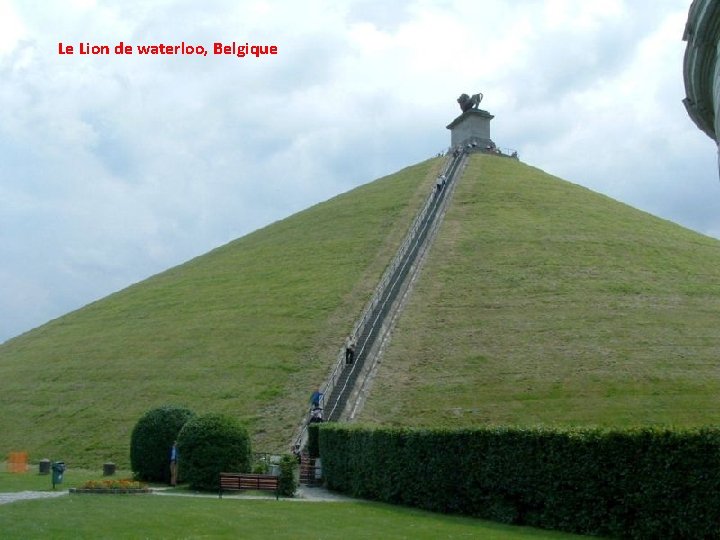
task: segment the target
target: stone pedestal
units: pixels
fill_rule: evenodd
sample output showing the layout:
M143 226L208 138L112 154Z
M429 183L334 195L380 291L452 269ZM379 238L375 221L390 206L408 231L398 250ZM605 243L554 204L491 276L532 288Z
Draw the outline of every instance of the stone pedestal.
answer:
M494 145L490 136L490 120L495 117L483 109L471 109L464 112L450 123L447 127L451 132L451 147L462 145L477 143L478 149L484 149L489 145Z

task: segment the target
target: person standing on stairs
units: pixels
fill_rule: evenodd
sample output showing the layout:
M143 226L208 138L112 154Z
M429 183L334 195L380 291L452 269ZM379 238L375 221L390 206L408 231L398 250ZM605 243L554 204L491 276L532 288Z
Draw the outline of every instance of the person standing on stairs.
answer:
M318 389L312 394L311 399L311 403L312 409L320 408L320 403L321 399L324 394L319 390L321 389Z
M356 341L353 335L349 335L346 340L345 351L345 361L346 365L353 364L354 360L356 344Z
M444 174L442 174L437 178L436 183L436 194L440 193L444 187L446 182L446 178Z

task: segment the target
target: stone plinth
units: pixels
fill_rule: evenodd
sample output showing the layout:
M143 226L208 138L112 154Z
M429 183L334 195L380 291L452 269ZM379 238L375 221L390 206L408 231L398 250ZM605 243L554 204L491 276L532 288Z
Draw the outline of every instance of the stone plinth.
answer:
M476 142L480 148L484 148L488 145L493 144L490 135L490 120L495 117L483 109L470 109L459 116L450 123L447 127L451 132L451 146L464 145L469 143Z

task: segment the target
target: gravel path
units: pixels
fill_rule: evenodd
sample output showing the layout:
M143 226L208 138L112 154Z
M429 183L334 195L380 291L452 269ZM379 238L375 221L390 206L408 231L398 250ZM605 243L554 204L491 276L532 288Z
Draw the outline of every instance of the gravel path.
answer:
M302 485L298 487L296 494L296 498L303 500L317 501L334 502L344 502L355 501L356 499L340 494L333 492L321 487L311 487Z
M343 495L334 493L320 487L299 486L295 498L283 498L283 500L294 501L333 502L353 501L354 499ZM25 500L50 498L54 498L69 494L68 490L61 490L59 491L28 491L5 493L0 493L0 504L5 504ZM154 494L165 496L192 497L207 497L216 498L217 494L205 493L173 492L162 489L154 489ZM225 496L229 498L260 499L272 499L270 497L236 494L229 494Z
M67 490L63 490L61 491L27 491L7 493L0 493L0 505L22 500L40 499L47 498L53 498L69 494Z
M294 498L289 498L281 497L281 500L291 501L322 502L345 502L354 501L355 499L344 495L331 492L324 488L320 487L311 487L302 485L298 487ZM167 496L188 497L197 497L216 498L219 496L215 493L196 493L185 491L170 491L165 488L154 488L153 493L157 495ZM270 495L250 495L237 492L223 494L223 498L236 499L247 499L274 500L274 496Z

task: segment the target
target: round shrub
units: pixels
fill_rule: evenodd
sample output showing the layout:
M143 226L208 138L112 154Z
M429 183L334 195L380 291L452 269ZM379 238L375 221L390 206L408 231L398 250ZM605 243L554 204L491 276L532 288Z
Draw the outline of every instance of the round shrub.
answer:
M219 414L208 414L195 417L186 423L178 437L179 467L180 473L193 489L215 490L219 488L219 472L249 472L251 464L251 447L248 432L235 418Z
M131 434L130 455L131 467L137 479L149 481L169 482L169 462L170 450L181 429L194 414L191 410L180 406L166 405L148 411L139 419Z

